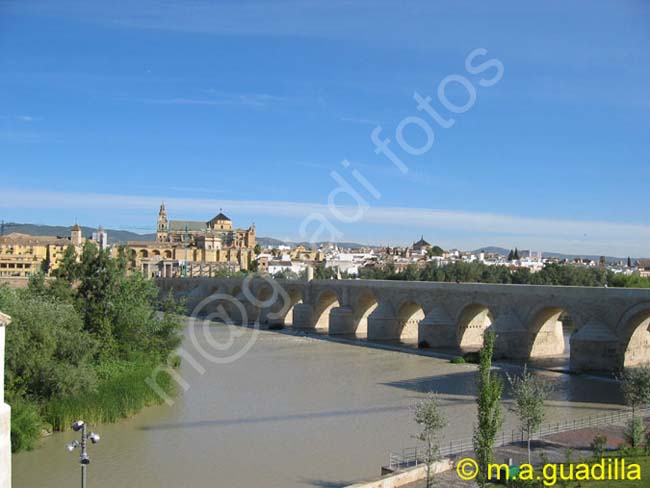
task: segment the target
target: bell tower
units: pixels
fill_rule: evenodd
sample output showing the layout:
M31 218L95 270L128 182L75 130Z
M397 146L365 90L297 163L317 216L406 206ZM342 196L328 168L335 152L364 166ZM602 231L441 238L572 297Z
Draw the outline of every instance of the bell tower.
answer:
M163 201L160 206L157 223L157 242L166 242L168 238L168 222L165 205Z
M81 246L83 242L82 234L82 230L80 226L76 223L75 224L71 229L71 238L70 238L72 245L77 246Z

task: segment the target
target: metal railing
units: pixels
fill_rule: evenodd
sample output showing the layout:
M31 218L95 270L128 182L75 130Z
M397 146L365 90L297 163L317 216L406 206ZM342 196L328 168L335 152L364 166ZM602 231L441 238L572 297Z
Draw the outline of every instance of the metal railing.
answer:
M592 416L584 418L544 424L540 429L533 434L532 439L538 439L559 433L573 431L586 428L620 424L632 418L632 410L621 410L600 416ZM426 448L422 446L403 448L401 451L390 451L388 468L392 470L414 466L425 463L426 455ZM440 446L439 453L440 457L449 457L464 452L473 450L473 441L471 437L463 439L453 440ZM524 442L526 438L524 431L514 429L509 432L504 431L496 438L495 448L518 442ZM636 409L636 415L650 416L650 408Z

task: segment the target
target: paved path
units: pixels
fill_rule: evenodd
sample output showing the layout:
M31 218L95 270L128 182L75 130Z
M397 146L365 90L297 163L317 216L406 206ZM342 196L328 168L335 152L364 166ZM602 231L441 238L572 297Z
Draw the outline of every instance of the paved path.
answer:
M599 434L607 436L607 448L611 450L617 449L619 445L624 443L623 433L624 427L620 425L607 426L581 429L552 435L538 441L534 441L532 447L532 464L542 464L541 454L546 454L547 462L558 463L566 462L568 449L572 450L571 458L574 462L592 455L590 445L594 437ZM511 458L514 464L527 463L527 451L525 443L517 443L495 449L495 461L499 463L506 462ZM436 486L454 488L468 488L477 486L474 481L464 481L458 478L454 469L436 476ZM406 485L402 488L424 488L427 484L423 481ZM473 457L472 451L460 455L455 459L461 459L465 457Z

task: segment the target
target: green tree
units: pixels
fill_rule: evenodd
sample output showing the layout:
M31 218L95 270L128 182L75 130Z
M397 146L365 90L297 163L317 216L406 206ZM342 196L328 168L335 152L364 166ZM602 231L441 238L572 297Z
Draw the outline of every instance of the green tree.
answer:
M436 245L427 249L427 255L429 258L434 257L438 257L443 256L444 252L444 250L440 247Z
M636 414L636 410L650 404L650 365L642 365L642 366L626 370L620 377L622 390L626 404L632 408L632 418L628 424L628 439L633 447L637 447L638 441L643 435L643 423L638 420Z
M68 425L70 418L79 416L81 411L88 421L112 420L134 413L144 406L162 400L144 385L144 380L156 366L181 344L181 323L178 317L184 307L170 296L160 300L155 282L146 279L139 273L127 274L126 262L130 252L126 249L113 259L90 242L83 247L81 262L72 259L72 253L68 252L68 262L54 280L46 281L42 275L33 276L27 289L16 291L0 285L0 310L12 316L12 326L8 328L5 385L7 397L14 408L14 421L12 425L12 445L14 450L29 449L37 440L44 420L58 429ZM170 380L166 387L172 392L174 383Z
M314 270L314 279L329 279L336 278L337 274L335 268L331 267L326 267L325 262L320 262L315 265Z
M426 481L426 487L431 488L433 485L433 463L439 459L439 436L440 432L446 425L446 420L440 408L436 395L432 393L425 399L417 403L414 409L414 419L421 429L420 433L415 438L425 443Z
M521 375L512 376L507 374L508 381L510 385L511 392L515 402L513 410L515 411L519 418L522 430L526 433L528 457L528 463L531 464L531 440L534 433L538 430L545 418L544 406L552 390L550 384L542 379L537 377L529 372L525 365Z
M55 396L73 395L85 391L92 391L96 382L91 363L97 344L93 337L83 330L83 324L78 314L72 305L55 301L47 297L33 297L28 294L3 289L0 299L0 308L12 317L12 325L7 331L5 388L10 398L25 398L31 400L49 399Z
M80 267L78 262L75 248L71 245L69 245L64 252L64 255L58 268L52 273L56 278L60 278L69 283L73 283L78 279L80 272Z
M261 247L259 243L256 243L254 247L254 253L255 255L259 255L261 252Z
M118 281L121 274L114 260L110 259L107 251L101 251L92 243L87 241L83 248L80 266L81 274L76 301L77 307L82 315L85 329L93 334L100 343L99 354L107 358L115 354L116 346L113 334L114 307L118 292Z
M478 414L477 423L474 427L473 444L477 462L479 467L476 480L481 488L488 484L488 464L493 463L493 452L497 434L502 424L502 415L500 403L503 390L503 383L499 377L494 374L491 369L496 335L492 332L486 332L484 336L484 344L479 353L480 361L476 379L477 393L477 410Z
M420 277L420 272L418 268L415 264L409 264L405 269L403 273L401 274L403 279L407 281L418 281Z

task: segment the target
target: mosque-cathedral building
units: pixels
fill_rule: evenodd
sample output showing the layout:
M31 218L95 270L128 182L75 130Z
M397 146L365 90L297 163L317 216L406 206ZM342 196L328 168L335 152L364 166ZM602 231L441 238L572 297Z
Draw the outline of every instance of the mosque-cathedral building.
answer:
M159 276L163 277L176 276L213 276L223 270L234 271L248 268L251 261L255 258L254 251L256 242L254 224L246 229L236 229L229 218L221 212L207 222L201 221L169 220L164 203L160 207L157 223L156 241L130 241L127 246L133 251L134 267L142 271L145 276Z

